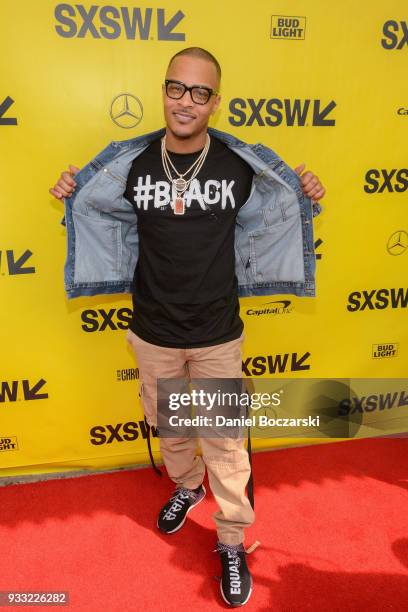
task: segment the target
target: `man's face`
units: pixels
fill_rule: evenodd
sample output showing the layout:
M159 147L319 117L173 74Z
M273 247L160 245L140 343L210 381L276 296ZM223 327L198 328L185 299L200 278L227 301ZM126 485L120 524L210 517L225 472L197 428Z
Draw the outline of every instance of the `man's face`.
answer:
M177 138L189 138L206 131L209 119L218 107L221 99L219 95L211 96L208 102L204 105L193 102L190 91L186 91L182 98L178 99L168 98L163 84L163 95L164 113L167 127ZM215 65L211 62L204 59L188 56L179 56L174 59L167 71L165 78L180 81L188 86L201 85L216 90L220 87Z

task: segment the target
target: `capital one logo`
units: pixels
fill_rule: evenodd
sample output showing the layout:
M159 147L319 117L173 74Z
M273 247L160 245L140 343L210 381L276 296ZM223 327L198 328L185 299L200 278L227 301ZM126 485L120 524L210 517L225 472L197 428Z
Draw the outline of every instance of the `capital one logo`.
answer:
M155 39L161 41L185 41L185 33L174 31L185 16L183 12L179 10L169 16L168 9L160 8L155 9L151 8L103 6L92 5L88 8L79 4L73 5L65 3L56 5L54 15L59 25L55 25L55 30L59 36L67 38L81 38L90 37L95 38L116 39L120 37L132 40L150 40Z

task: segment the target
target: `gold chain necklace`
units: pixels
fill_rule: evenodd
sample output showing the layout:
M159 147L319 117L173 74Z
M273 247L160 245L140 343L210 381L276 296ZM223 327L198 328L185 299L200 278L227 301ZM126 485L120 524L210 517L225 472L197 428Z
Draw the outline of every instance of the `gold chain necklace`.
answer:
M163 137L161 141L161 150L162 162L165 173L171 185L174 189L176 193L176 196L172 203L172 206L174 214L185 214L185 205L184 194L187 189L202 167L207 156L210 144L210 137L207 133L206 143L202 152L188 170L181 174L175 167L168 154L166 147L166 136ZM186 180L184 177L193 170L193 172L190 178ZM171 167L177 175L177 178L173 178L171 172Z

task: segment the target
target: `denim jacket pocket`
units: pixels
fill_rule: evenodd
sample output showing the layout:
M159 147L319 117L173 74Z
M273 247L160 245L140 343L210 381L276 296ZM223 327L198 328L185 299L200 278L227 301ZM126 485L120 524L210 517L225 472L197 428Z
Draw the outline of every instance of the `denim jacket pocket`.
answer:
M112 172L108 167L103 167L93 179L92 183L89 187L85 196L85 203L98 210L109 212L112 210L124 209L128 210L133 206L123 196L126 189L126 179L120 175Z
M74 282L82 282L86 283L115 281L120 280L120 270L122 249L121 234L121 225L119 221L113 221L86 215L72 211L75 234L75 275Z
M300 216L294 216L287 220L265 228L249 232L250 264L252 273L256 282L274 282L278 281L295 282L303 282L305 278L301 220Z
M275 201L274 205L269 205L262 208L262 213L264 222L267 227L273 226L286 220L285 210L280 201Z

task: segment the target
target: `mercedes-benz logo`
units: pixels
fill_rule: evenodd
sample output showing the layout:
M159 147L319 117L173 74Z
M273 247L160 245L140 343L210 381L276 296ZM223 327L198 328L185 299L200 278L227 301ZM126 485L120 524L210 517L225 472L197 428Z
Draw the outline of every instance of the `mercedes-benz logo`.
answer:
M389 254L395 256L400 255L405 252L408 247L408 233L403 230L398 230L391 235L388 240L387 246L387 250Z
M128 93L122 93L115 97L111 103L110 112L111 118L115 124L122 128L128 129L137 126L143 118L143 108L142 104L138 98L132 94Z

